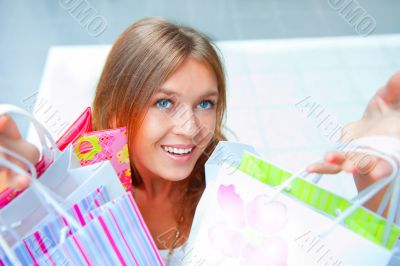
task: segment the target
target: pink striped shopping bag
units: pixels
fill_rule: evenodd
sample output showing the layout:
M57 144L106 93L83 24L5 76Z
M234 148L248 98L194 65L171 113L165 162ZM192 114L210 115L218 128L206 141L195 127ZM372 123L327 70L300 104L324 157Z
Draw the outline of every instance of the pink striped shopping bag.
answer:
M132 196L129 192L124 195L104 205L88 214L90 221L82 228L70 236L61 244L43 257L38 265L147 265L164 265L163 261Z
M13 249L18 258L23 265L31 265L37 263L41 258L43 256L59 244L63 232L70 234L74 228L67 226L66 219L60 216L47 223L43 221L43 225L39 225L35 231L21 240L13 246ZM66 212L78 221L79 225L84 226L89 220L86 214L101 206L109 201L109 197L105 186L101 186L78 202L73 204ZM2 255L0 255L0 264L6 264Z

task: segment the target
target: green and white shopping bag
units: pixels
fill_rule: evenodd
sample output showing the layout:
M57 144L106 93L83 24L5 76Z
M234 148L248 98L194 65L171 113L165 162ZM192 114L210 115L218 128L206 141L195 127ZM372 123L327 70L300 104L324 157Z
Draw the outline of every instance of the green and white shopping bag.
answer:
M191 253L204 265L360 265L400 265L397 245L400 227L361 206L363 202L385 184L380 182L364 192L354 201L342 198L297 175L293 176L289 172L259 158L249 146L228 142L221 142L206 164L207 187L197 208L191 234ZM184 265L194 265L189 254ZM397 179L383 180L387 183L394 183Z

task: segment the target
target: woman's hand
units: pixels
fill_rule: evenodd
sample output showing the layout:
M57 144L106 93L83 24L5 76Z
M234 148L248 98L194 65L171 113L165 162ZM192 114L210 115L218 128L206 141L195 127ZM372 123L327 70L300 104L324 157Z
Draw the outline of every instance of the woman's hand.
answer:
M0 146L21 155L27 159L34 164L38 162L39 158L39 151L36 146L26 141L22 138L20 133L14 121L11 117L7 116L0 116ZM10 187L17 189L25 188L28 184L28 180L27 176L20 176L15 174L11 170L0 165L0 192L4 190L5 188ZM27 169L25 165L19 161L5 154L0 152L0 156L25 169Z
M390 136L400 139L400 71L391 78L385 86L378 91L370 101L365 111L363 116L360 120L350 123L343 128L341 142L345 143L349 142L353 139L370 136ZM372 156L368 156L369 160L365 160L365 154L353 152L346 152L333 151L326 154L322 163L314 163L307 168L310 173L331 174L335 174L344 171L353 174L356 185L359 191L363 190L374 182L389 175L392 170L390 164L386 161ZM368 202L365 206L375 211L386 190L382 190L379 194Z

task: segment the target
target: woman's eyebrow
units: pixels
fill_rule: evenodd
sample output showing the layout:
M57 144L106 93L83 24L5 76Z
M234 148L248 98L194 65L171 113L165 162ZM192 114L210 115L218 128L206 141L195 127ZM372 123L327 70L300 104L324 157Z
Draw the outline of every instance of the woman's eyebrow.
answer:
M168 95L180 95L177 93L164 88L160 88L155 92L158 93L162 93Z
M158 93L162 93L168 95L175 95L179 96L180 94L173 91L169 90L165 88L160 88L155 92ZM202 97L219 96L219 94L218 90L211 90L202 95L200 96Z
M203 97L218 96L219 96L219 94L218 90L212 90L208 92L203 95Z

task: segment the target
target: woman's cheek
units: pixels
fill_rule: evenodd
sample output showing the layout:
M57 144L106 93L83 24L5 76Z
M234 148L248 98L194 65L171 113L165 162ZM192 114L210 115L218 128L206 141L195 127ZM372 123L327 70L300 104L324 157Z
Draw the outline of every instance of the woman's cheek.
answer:
M194 144L198 146L199 146L199 148L205 149L208 145L209 143L212 139L215 133L215 127L216 119L213 117L204 117L200 122L200 129L199 133L194 136Z
M146 133L150 135L156 135L162 134L167 130L168 130L170 122L170 118L165 114L158 112L149 112L147 122L147 131Z

